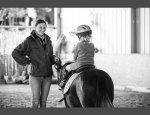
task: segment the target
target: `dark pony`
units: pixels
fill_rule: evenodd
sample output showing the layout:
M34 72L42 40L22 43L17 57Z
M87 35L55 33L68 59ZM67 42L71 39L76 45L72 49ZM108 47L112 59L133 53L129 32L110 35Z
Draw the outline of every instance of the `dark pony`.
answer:
M64 94L64 100L66 107L72 108L73 107L84 107L82 108L89 107L109 107L111 108L115 106L113 106L114 94L114 85L112 80L110 76L105 72L101 70L93 68L89 69L88 69L81 72L73 82L70 87L67 93ZM61 62L60 60L55 66L59 74L58 75L58 83L60 79L61 80L64 75L66 66L73 62L68 62L63 65L62 67Z

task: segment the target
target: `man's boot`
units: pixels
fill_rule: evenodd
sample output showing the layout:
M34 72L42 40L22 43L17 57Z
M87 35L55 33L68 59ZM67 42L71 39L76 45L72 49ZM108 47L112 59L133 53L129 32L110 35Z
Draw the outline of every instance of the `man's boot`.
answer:
M39 102L37 101L32 101L32 108L39 108Z
M41 101L40 99L40 108L46 108L46 101Z

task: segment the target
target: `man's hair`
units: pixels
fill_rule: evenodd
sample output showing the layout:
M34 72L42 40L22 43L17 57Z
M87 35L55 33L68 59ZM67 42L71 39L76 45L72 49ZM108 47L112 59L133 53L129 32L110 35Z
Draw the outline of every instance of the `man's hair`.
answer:
M40 19L38 19L35 24L35 26L36 26L41 23L45 23L46 25L46 22L44 20Z

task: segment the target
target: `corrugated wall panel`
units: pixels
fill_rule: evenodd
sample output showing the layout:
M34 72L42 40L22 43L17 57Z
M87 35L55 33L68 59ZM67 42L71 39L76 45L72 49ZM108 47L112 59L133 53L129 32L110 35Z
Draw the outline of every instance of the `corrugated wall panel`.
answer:
M101 8L97 10L99 19L99 25L94 25L97 26L97 29L100 29L99 33L97 33L93 36L98 36L99 34L102 40L103 38L102 42L99 47L102 49L103 53L110 54L127 54L131 53L131 8L105 8L101 9ZM98 39L96 37L94 38Z
M122 9L122 53L125 54L126 52L126 9Z
M132 38L131 37L131 32L132 34L131 27L131 23L132 25L131 18L131 8L127 8L126 11L126 23L125 21L126 25L126 28L125 26L126 30L125 33L126 35L126 39L125 37L126 41L125 43L126 45L126 54L128 54L132 53L132 48L131 50L132 46L131 47L132 43L131 45L131 39L134 39Z
M141 46L141 53L143 53L144 55L145 51L144 48L145 50L145 33L144 35L145 29L145 18L144 14L145 16L144 8L141 8L140 13L140 32Z
M100 19L103 20L99 23L99 27L100 26L98 30L100 30L99 33L100 36L102 40L101 39L102 43L101 41L101 47L100 45L96 45L100 47L98 48L101 48L102 52L105 51L105 45L106 47L105 42L105 38L104 40L105 36L105 32L104 34L105 30L103 27L104 25L105 27L105 20L104 16L106 15L102 14L101 13L101 17L97 20L99 21ZM101 31L100 29L101 27ZM96 34L97 34L97 33L96 32ZM96 35L95 34L95 36L96 36ZM96 39L97 39L97 38L96 37Z
M116 18L115 14L116 16L116 11L117 10L113 9L112 23L112 37L113 49L113 53L116 54L117 52L117 43L116 32L117 34L116 27L117 23Z
M118 9L117 13L116 17L117 15L117 34L116 32L117 36L117 40L118 44L117 42L118 49L117 47L118 54L121 54L122 52L121 53L122 49L122 27L121 23L122 19L121 13L121 9Z

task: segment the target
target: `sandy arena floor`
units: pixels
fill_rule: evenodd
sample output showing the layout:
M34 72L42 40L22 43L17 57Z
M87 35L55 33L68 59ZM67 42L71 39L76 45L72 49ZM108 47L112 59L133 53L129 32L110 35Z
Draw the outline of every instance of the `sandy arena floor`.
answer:
M8 85L0 85L0 108L31 108L31 95L30 86L28 85L16 85L14 84L10 85L6 84ZM127 91L115 90L115 94L114 103L115 108L137 108L150 107L150 93L135 92L131 91ZM63 96L61 92L61 91L58 90L58 86L56 85L52 85L51 88L48 99L47 106L49 108L63 108L65 107L64 102L58 102Z

